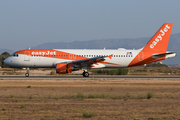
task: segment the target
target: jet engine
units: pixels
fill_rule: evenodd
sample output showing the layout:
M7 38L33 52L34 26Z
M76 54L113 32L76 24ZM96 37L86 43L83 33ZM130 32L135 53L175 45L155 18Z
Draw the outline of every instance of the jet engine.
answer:
M72 64L63 63L60 63L56 64L56 73L62 74L71 73L72 73Z

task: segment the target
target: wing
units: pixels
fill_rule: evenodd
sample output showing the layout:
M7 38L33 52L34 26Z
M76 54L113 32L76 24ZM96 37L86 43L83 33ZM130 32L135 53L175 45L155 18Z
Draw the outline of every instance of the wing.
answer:
M93 65L98 65L98 62L101 62L105 60L106 57L107 59L107 57L111 59L111 58L113 54L112 54L108 56L100 56L91 58L78 60L69 62L66 63L71 64L79 66L79 68L88 67L86 68L93 67L95 66Z

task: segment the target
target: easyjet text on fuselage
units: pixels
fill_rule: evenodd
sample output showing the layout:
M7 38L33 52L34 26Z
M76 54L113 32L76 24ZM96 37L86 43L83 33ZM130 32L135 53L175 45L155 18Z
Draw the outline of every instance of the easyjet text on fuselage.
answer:
M34 51L30 53L33 55L56 55L56 51L41 51L43 52L39 51Z

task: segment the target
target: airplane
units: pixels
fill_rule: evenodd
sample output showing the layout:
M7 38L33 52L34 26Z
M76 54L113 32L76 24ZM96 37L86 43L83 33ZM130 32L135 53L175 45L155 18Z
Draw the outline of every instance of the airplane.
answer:
M72 73L72 71L83 70L83 77L89 77L88 69L99 68L116 68L129 67L141 65L154 62L159 61L166 59L171 58L176 56L176 52L166 51L168 44L170 36L173 23L164 23L161 27L149 41L143 48L135 50L133 49L127 49L127 50L122 48L116 49L61 49L27 49L18 51L12 54L10 57L6 58L4 62L8 65L12 67L23 68L27 68L27 71L25 75L27 77L29 77L29 68L56 68L56 72L60 74L63 74Z

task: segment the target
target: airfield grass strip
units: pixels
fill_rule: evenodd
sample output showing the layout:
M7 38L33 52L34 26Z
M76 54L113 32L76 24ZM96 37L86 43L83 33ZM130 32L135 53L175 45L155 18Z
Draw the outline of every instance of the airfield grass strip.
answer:
M115 99L113 100L120 99L124 99L125 101L129 99L150 99L154 97L156 98L160 98L158 96L153 94L153 93L148 91L148 92L143 94L139 94L133 95L132 93L128 92L126 92L126 93L122 95L107 93L106 92L100 93L96 92L85 94L81 91L77 92L77 94L70 93L66 95L62 95L59 97L55 96L57 97L53 97L53 99L57 99L55 100L62 99L83 99L81 100L88 99ZM51 97L48 96L49 99L51 99Z

